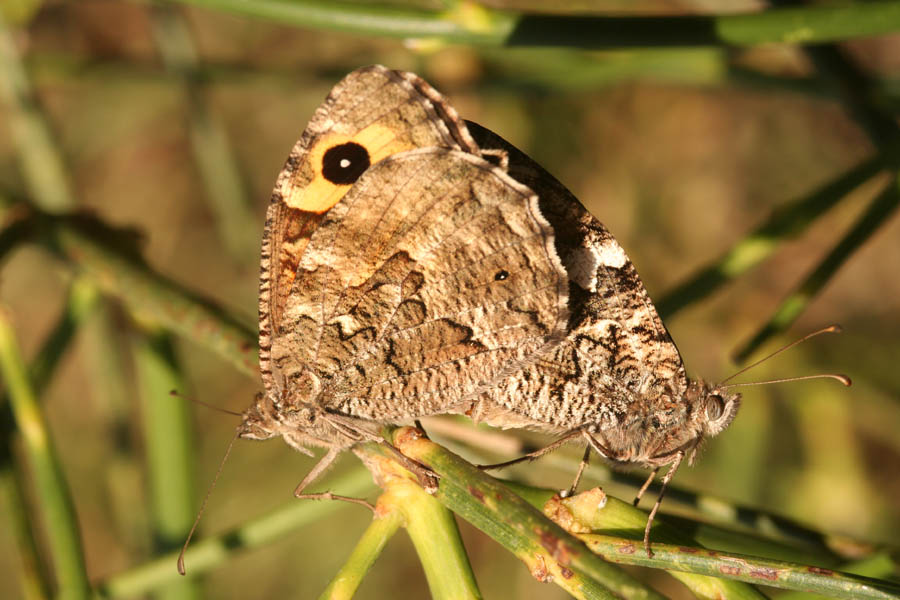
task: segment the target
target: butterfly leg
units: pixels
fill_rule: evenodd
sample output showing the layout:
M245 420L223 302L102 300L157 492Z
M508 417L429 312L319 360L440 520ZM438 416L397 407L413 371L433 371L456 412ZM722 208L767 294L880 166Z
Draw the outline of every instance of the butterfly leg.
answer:
M643 495L649 487L653 480L654 480L660 469L660 466L653 469L648 477L637 493L635 498L633 501L633 506L637 507Z
M337 500L351 503L366 507L374 513L376 508L371 503L364 499L344 496L334 494L329 491L320 493L294 494L296 498L300 499L317 500Z
M585 447L585 451L574 480L570 488L563 493L563 497L570 497L574 495L579 484L583 474L589 463L591 449L591 445L589 444Z
M313 468L304 478L294 491L294 496L298 499L323 500L338 500L352 503L367 507L374 512L374 505L363 499L344 496L334 494L329 491L318 493L303 493L303 490L323 473L334 461L341 452L341 449L335 448L331 448L326 454Z
M432 470L427 466L405 455L394 445L384 440L379 440L379 443L392 452L400 463L408 470L416 476L420 484L427 493L434 494L438 489L439 475Z
M483 471L491 471L495 469L500 469L518 464L527 460L534 460L552 452L561 446L567 443L573 438L581 435L581 429L576 429L575 431L571 431L554 442L544 447L514 459L505 462L488 465L477 465Z
M656 514L659 508L668 485L684 458L685 454L683 451L677 453L676 457L671 466L663 478L660 492L654 505L649 514L644 534L644 544L648 557L652 557L649 538L652 524Z

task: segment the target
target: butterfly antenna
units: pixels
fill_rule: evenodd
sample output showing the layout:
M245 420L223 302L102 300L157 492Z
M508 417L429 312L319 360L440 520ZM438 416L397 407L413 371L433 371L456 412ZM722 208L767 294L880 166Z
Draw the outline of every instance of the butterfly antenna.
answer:
M762 385L790 382L817 379L833 379L838 381L848 387L852 385L852 381L848 376L841 374L827 373L829 374L819 374L785 378L755 382L739 383L719 386L723 388L728 388L749 386Z
M212 410L235 416L241 417L243 416L240 412L233 411L216 406L197 399L184 396L176 390L170 390L170 396L180 398L203 406Z
M784 346L764 357L743 368L721 381L720 385L727 383L730 380L750 370L781 353L794 347L801 343L821 334L828 333L839 333L843 330L840 325L834 324L808 334L797 340ZM850 384L850 379L842 375L825 374L805 377L791 378L777 381L794 381L803 379L818 378L833 378L837 379L846 385ZM733 387L736 385L748 385L746 384L732 384L734 385L722 387ZM759 382L760 384L767 383L775 383L774 382Z
M238 430L230 442L220 463L212 482L209 487L204 497L203 501L185 542L177 559L177 569L179 574L183 576L186 574L184 563L184 556L190 542L195 531L204 512L211 494L217 483L233 447L240 434L240 430Z

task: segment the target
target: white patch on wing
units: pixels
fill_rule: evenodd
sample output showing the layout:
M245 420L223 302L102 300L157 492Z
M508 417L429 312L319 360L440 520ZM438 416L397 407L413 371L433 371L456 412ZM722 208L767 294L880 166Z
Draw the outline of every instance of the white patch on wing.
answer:
M620 269L628 262L628 258L621 246L611 238L592 248L596 263L611 268Z
M596 292L597 279L596 281L597 262L596 258L597 254L595 248L587 248L581 247L572 251L567 266L567 273L570 279L584 289L592 292Z

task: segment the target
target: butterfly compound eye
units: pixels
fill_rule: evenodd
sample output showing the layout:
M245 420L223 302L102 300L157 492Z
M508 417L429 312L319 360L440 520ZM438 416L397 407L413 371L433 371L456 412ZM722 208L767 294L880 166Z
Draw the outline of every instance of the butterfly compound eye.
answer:
M706 415L709 421L717 421L722 415L724 413L725 403L723 399L720 395L714 394L707 397Z
M344 185L354 183L370 165L370 159L368 151L360 144L353 142L347 142L329 148L324 154L322 161L322 176L333 184Z

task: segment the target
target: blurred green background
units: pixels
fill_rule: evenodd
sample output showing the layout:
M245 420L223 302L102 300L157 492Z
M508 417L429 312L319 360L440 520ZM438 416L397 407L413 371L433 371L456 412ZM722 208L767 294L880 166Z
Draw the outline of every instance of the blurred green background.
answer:
M276 175L315 107L344 74L370 62L417 72L447 96L461 115L501 134L555 174L619 238L656 300L729 249L781 207L807 195L874 155L873 137L849 111L832 79L808 52L785 44L746 49L669 48L598 51L473 47L293 27L203 8L93 0L7 5L5 42L14 48L60 156L73 203L111 225L139 231L141 252L153 269L220 305L255 329L258 248L265 209ZM752 371L746 381L836 371L853 377L853 388L817 381L745 389L744 405L730 429L708 444L695 467L680 470L675 485L792 518L818 531L896 547L900 510L900 220L888 216L815 297L789 331L766 343L769 349L831 322L842 323L845 334L818 338ZM90 578L96 582L147 561L172 543L154 538L151 488L144 423L152 406L172 402L163 385L154 397L141 382L147 326L165 350L170 339L185 396L238 412L248 406L261 383L188 339L159 337L152 323L138 321L115 300L104 298L83 324L41 399L77 510ZM760 328L892 180L881 175L860 186L765 262L665 320L692 375L718 381L737 369L728 357ZM244 552L202 577L202 590L211 598L311 597L319 593L349 553L370 517L356 506L335 506L329 515L262 548ZM292 490L313 463L277 441L237 443L200 526L200 534L220 532L290 502ZM0 301L10 314L25 357L33 357L61 315L73 272L37 243L6 252L0 275ZM498 545L463 523L463 535L484 597L565 597L559 589L539 583ZM900 35L845 42L836 50L889 112L900 105ZM211 479L238 420L190 403L192 509ZM426 597L427 587L411 545L403 533L395 537L360 589L359 598ZM7 224L16 214L15 199L36 194L22 157L11 93L6 94L0 120L0 176ZM508 472L524 482L567 487L579 453L572 447L563 461L541 461ZM15 574L23 569L12 526L0 525L0 573ZM704 2L672 2L641 6L654 14L703 11ZM348 453L320 487L363 469ZM0 598L23 595L18 577L1 577ZM623 3L584 2L595 10L620 11ZM756 2L728 2L728 12L759 8ZM658 576L665 593L679 594L678 585ZM628 499L635 490L613 485L607 490ZM512 7L546 7L544 2L508 2ZM15 78L7 55L4 86Z

